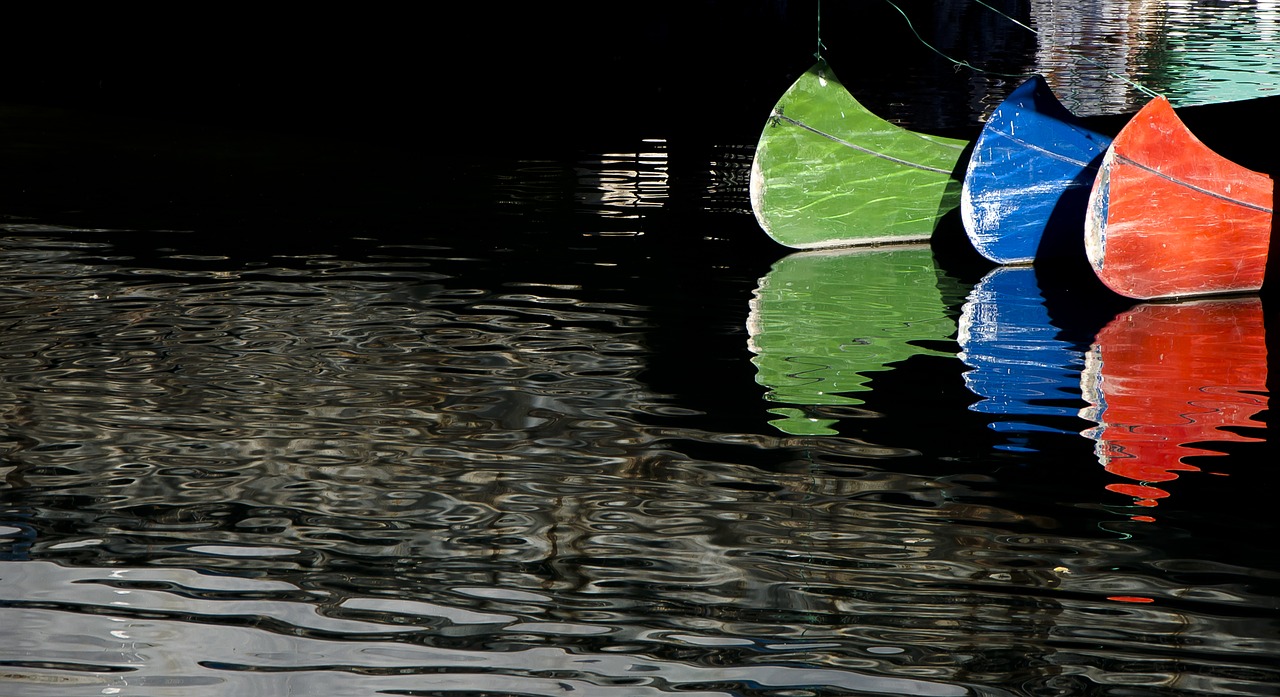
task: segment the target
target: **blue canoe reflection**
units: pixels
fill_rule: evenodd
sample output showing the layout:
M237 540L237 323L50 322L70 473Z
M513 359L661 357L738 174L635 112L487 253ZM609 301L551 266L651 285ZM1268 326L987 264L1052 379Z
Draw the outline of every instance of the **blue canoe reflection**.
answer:
M891 364L918 354L954 356L919 343L953 338L956 326L939 289L939 276L930 247L923 245L857 248L794 253L776 262L756 288L748 321L749 345L757 371L757 382L767 388L766 400L784 405L768 410L779 417L770 423L785 433L796 435L827 435L837 433L831 426L838 420L822 407L862 404L855 394L869 389L870 374L891 369Z
M958 335L961 361L972 368L964 376L967 387L981 399L969 408L982 413L1014 417L993 422L991 428L1009 435L1009 442L995 447L1008 450L1035 450L1028 443L1028 433L1047 432L1077 434L1076 430L1054 427L1046 417L1078 417L1080 399L1079 384L1084 362L1083 350L1059 338L1060 330L1052 324L1033 267L1004 267L993 269L974 287L962 309Z
M1106 489L1132 498L1134 505L1150 508L1171 494L1165 487L1182 473L1201 471L1201 467L1186 461L1187 456L1220 455L1212 444L1259 440L1239 432L1240 428L1264 429L1266 425L1252 418L1267 409L1267 355L1262 302L1254 297L1168 304L1142 304L1122 313L1100 331L1088 354L1081 387L1085 398L1091 405L1082 415L1099 424L1085 433L1096 441L1097 458L1107 471L1126 480L1108 485ZM1151 520L1150 516L1136 515L1136 520Z

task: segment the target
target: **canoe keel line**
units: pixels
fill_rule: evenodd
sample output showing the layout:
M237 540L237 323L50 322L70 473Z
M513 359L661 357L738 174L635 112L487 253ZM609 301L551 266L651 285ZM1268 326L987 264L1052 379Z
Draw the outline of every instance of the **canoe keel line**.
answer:
M1185 127L1165 98L1157 98L1148 103L1117 136L1104 157L1087 206L1084 235L1086 256L1101 281L1117 293L1140 300L1261 290L1264 279L1272 224L1274 183L1268 175L1249 170L1213 152Z

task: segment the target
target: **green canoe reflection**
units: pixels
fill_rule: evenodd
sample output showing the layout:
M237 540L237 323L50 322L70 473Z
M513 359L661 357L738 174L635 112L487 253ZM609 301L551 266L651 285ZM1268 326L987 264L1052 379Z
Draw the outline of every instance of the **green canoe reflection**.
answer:
M955 355L923 347L919 342L954 338L957 323L947 312L931 250L925 245L796 252L776 262L755 291L748 322L749 345L757 371L757 382L767 388L766 400L783 405L768 411L780 417L771 424L791 435L826 435L838 433L832 427L836 420L811 407L863 404L856 393L868 391L872 373L891 369L891 364L918 354Z

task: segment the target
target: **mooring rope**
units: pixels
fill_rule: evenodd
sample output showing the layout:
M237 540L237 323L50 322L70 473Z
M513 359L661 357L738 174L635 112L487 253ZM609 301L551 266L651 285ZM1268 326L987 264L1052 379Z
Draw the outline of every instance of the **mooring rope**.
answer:
M821 51L826 48L822 40L821 33L821 0L818 0L817 5L816 34L817 32L817 44L814 56L819 62L824 62L825 60Z
M954 64L955 69L967 68L973 71L1002 77L1030 77L1031 73L1005 73L977 67L966 61L953 58L926 41L915 28L909 17L903 9L890 0L884 0L899 13L902 15L908 26L919 42L946 60Z
M1082 59L1103 70L1107 75L1125 82L1135 89L1152 98L1164 96L1159 93L1123 75L1116 73L1100 63L1090 58L1086 55L1080 54ZM994 7L983 0L973 0L978 4L1037 36L1041 36L1039 31Z
M884 0L902 16L919 42L946 60L954 64L956 69L966 68L982 73L1003 77L1030 77L1031 73L1014 74L995 71L978 67L967 61L955 59L935 47L924 39L915 28L906 12L891 0ZM1082 59L1100 68L1109 76L1122 81L1150 97L1161 97L1161 94L1123 75L1116 73L1100 63L1084 55L1080 55ZM994 7L983 0L973 0L978 4L1039 37L1039 31Z

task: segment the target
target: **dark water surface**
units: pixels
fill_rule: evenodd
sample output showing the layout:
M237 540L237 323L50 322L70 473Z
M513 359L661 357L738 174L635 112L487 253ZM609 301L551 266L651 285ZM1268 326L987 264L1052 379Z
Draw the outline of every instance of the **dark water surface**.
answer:
M978 265L945 228L933 246L862 253L792 254L769 241L752 219L745 191L751 141L643 131L548 154L498 149L470 156L22 106L5 107L0 248L0 695L770 695L1267 695L1280 693L1280 563L1271 491L1280 491L1269 402L1276 314L1267 297L1148 305L1122 301L1075 277ZM1206 44L1206 18L1236 11L1238 35L1271 37L1279 12L1268 3L1164 3L1161 23ZM971 122L1014 85L976 79ZM845 81L894 100L877 75ZM1265 93L1275 68L1247 65ZM1127 98L1098 103L1098 113L1129 108ZM754 131L764 112L726 129ZM1031 22L1043 6L1014 6ZM897 99L921 96L914 82Z

